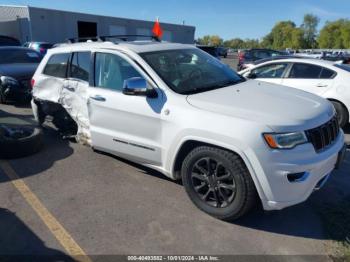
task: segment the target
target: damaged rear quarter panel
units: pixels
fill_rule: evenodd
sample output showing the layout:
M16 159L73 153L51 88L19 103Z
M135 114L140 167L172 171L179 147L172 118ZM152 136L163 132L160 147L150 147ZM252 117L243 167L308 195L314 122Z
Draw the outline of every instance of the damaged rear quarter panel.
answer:
M88 102L88 83L73 79L64 79L47 76L40 74L40 77L35 78L36 82L33 91L33 99L40 101L47 101L60 104L67 112L76 123L78 127L78 131L76 135L76 140L80 143L91 145L90 125L89 120L87 104ZM33 108L34 114L37 110L33 104Z

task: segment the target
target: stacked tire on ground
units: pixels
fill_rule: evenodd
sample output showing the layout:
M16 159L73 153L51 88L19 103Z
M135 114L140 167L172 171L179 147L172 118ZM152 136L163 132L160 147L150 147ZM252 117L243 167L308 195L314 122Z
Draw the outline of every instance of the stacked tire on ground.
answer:
M0 125L0 158L4 159L19 158L28 156L38 152L42 148L43 144L43 136L42 129L38 127L32 126L20 126L4 125Z

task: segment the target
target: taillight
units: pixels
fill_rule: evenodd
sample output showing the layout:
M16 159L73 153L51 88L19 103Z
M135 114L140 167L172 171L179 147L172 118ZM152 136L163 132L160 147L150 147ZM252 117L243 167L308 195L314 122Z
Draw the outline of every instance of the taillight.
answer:
M35 84L35 79L32 78L31 81L31 87L33 88Z

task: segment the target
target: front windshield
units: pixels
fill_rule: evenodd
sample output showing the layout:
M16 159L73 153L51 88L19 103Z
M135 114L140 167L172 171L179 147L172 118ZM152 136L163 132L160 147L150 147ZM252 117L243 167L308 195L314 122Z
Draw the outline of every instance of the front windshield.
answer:
M226 65L222 63L217 59L208 54L203 51L196 48L189 49L169 50L144 53L140 54L143 58L156 72L169 87L176 92L182 94L191 94L203 92L231 85L244 81L245 79L232 70Z

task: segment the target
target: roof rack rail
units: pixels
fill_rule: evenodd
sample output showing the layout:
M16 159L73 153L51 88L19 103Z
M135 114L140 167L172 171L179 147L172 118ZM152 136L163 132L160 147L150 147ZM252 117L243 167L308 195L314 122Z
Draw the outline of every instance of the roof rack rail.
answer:
M136 34L134 35L112 35L100 36L96 37L98 38L102 41L107 41L107 39L118 39L124 41L129 41L130 38L138 38L136 37L143 38L150 38L148 39L153 40L158 42L162 41L156 36L152 35L140 35Z
M104 42L108 40L109 39L118 39L122 41L129 41L130 38L148 38L151 40L153 40L158 42L162 41L156 36L150 35L140 35L134 34L136 35L107 35L103 36L87 37L68 38L66 43L88 42L86 41L100 42Z
M68 44L69 43L85 42L90 41L101 41L98 36L94 37L83 37L69 38L66 40Z

